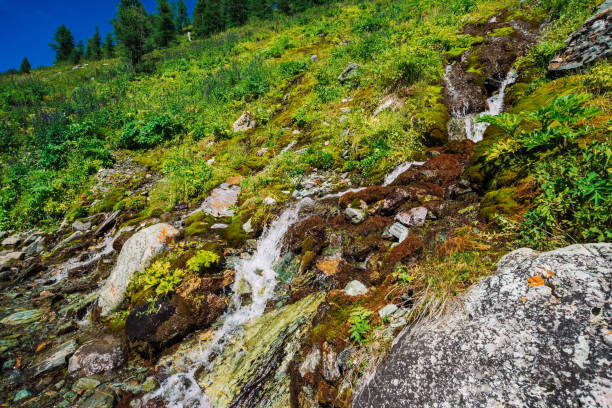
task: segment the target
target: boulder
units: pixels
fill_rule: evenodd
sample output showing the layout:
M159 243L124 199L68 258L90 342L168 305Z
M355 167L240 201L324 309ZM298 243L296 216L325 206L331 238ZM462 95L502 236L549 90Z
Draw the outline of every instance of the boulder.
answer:
M367 287L362 283L360 281L354 280L350 282L349 282L343 290L346 295L351 296L358 296L366 294L368 291Z
M1 246L8 248L13 248L18 246L22 243L23 239L22 235L18 233L19 234L14 234L6 238L2 241Z
M217 217L233 217L234 211L230 208L236 205L241 189L239 186L231 185L223 182L220 186L212 190L210 194L201 205L201 210L210 215Z
M109 215L96 230L95 233L95 237L99 237L103 235L114 226L117 218L121 211L117 210Z
M364 221L366 216L366 212L363 210L349 207L345 209L345 214L353 224L358 224Z
M396 238L400 242L404 241L409 235L409 231L407 227L400 223L396 222L390 226L383 232L382 237L386 239L391 238Z
M98 340L94 340L80 347L69 360L68 369L68 375L72 377L87 377L115 369L123 365L125 361L125 349L120 339L110 335L105 336Z
M73 222L72 227L73 231L78 231L85 232L90 230L91 228L91 222L84 222L77 220Z
M456 306L439 319L411 326L396 340L389 356L373 375L367 376L355 394L354 407L434 406L445 407L483 407L487 406L550 407L606 406L610 404L612 392L612 375L609 368L612 363L612 348L604 339L612 330L610 319L612 268L612 244L573 245L547 253L537 253L529 249L519 249L508 254L499 261L496 274L477 283L462 296Z
M338 357L330 345L325 341L322 346L322 365L323 377L329 382L334 382L340 378L340 372L338 362Z
M107 316L118 308L122 302L128 285L135 272L142 270L148 265L152 258L163 250L170 241L179 235L179 231L170 225L162 223L151 226L140 231L129 238L124 245L117 259L116 265L99 293L98 304L102 316Z
M355 62L350 62L347 66L338 77L338 81L341 83L345 82L356 74L359 67Z
M54 348L48 352L36 358L30 368L31 375L35 377L45 372L64 366L68 357L70 357L75 351L77 347L77 342L72 339Z
M319 348L315 346L312 351L308 354L302 363L299 367L299 371L301 376L303 377L310 373L314 373L318 366L321 359L321 354Z
M24 249L24 253L26 257L31 257L39 254L43 252L44 251L44 247L43 243L44 241L44 237L40 236L38 236Z
M404 225L408 227L420 227L424 225L428 212L428 210L424 207L417 207L407 211L403 211L396 215L395 219Z
M398 307L394 304L388 304L379 310L378 313L381 318L384 318L391 315L397 311Z
M253 129L257 126L256 120L254 118L252 113L248 111L244 111L242 115L234 122L233 127L233 132L236 133L246 131Z

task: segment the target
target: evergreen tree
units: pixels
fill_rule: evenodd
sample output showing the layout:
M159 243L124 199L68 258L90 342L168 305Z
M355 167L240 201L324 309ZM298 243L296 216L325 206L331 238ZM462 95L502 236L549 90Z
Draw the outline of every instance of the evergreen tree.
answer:
M222 30L225 26L223 17L222 2L221 0L198 0L194 13L193 21L194 31L201 36L206 36Z
M114 45L112 33L109 32L106 37L106 39L103 45L102 49L104 57L105 58L113 58L115 55L115 47Z
M66 26L62 24L57 30L54 36L55 44L48 44L56 51L56 57L55 61L56 63L68 61L71 55L74 48L74 38L71 32Z
M179 0L176 9L177 9L176 16L176 27L179 32L183 32L182 31L187 24L188 26L189 20L187 7L184 1L185 0Z
M99 60L102 58L101 39L98 26L96 28L94 34L92 38L88 39L87 45L86 58L89 60Z
M245 24L247 17L244 0L224 0L222 7L224 14L224 19L225 27L232 27L239 26Z
M140 1L136 0L121 0L118 8L116 17L111 21L113 25L115 33L115 37L124 50L127 57L134 67L141 63L142 57L148 50L149 38L151 31L150 21L146 11Z
M176 32L176 27L175 27L173 11L168 1L169 0L158 0L157 13L155 29L155 43L157 47L164 47L169 45L174 40Z
M83 58L84 56L84 45L82 40L80 40L77 46L73 50L70 57L70 62L74 65L78 65Z
M31 69L31 66L27 58L24 58L21 64L21 66L19 72L23 74L29 74Z

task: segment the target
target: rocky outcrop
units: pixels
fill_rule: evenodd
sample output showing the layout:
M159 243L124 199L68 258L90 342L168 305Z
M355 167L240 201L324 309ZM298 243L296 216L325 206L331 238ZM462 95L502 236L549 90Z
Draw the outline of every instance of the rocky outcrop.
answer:
M241 189L239 186L222 183L220 186L212 190L209 195L202 204L200 210L214 217L232 217L234 214L232 207L236 205Z
M252 112L246 111L233 123L233 132L235 133L247 131L253 129L257 126L257 122L254 118Z
M611 317L612 244L588 244L573 246L541 254L529 249L518 249L499 260L497 273L472 287L453 311L438 321L410 328L396 342L388 358L358 392L354 401L354 407L438 406L443 407L524 406L609 406L612 402L612 375L609 369L612 362Z
M179 231L170 225L161 223L151 226L140 231L128 239L124 245L118 258L115 266L110 276L100 291L98 300L101 316L107 316L119 307L123 300L128 285L134 273L145 268L154 256L161 252L171 240L175 238L179 235Z
M596 61L601 59L608 58L612 55L612 1L608 0L602 4L597 14L586 21L584 25L570 36L566 41L566 45L550 63L548 68L551 74L558 75L582 69L587 67Z
M103 338L89 342L78 349L69 360L68 369L68 374L73 377L88 377L97 374L103 373L121 366L125 360L125 350L120 339L112 336L104 336Z
M340 83L344 83L345 82L352 77L356 75L358 71L359 65L354 62L350 62L347 66L337 78Z

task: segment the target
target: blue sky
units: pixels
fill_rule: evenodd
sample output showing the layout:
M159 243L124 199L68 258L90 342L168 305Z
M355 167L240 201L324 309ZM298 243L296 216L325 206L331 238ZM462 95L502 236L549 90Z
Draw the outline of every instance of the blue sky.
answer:
M103 39L112 28L110 20L114 17L119 0L98 1L66 0L59 1L41 0L0 0L0 39L2 46L0 52L0 73L12 68L18 69L23 58L27 57L33 67L53 64L55 54L48 44L53 42L53 36L56 30L61 24L65 24L72 32L75 38L75 44L81 39L86 45L86 40L93 35L95 26L99 26ZM156 0L141 0L149 12L154 12L156 8ZM191 17L196 0L185 0Z

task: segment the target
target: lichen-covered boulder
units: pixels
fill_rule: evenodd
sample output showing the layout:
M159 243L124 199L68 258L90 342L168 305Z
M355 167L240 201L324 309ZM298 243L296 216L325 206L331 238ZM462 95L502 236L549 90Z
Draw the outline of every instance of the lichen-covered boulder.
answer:
M122 302L128 285L135 272L142 270L148 265L152 258L163 250L170 241L179 235L179 231L170 225L162 223L151 226L140 231L128 239L122 248L113 271L100 291L98 300L101 316L107 316L118 308Z
M258 125L252 113L246 110L233 124L233 129L234 133L246 131L253 129Z
M105 336L100 339L89 342L79 348L72 356L69 360L68 367L68 374L73 377L87 377L114 369L121 366L125 360L125 349L120 339L113 336Z
M499 261L497 273L473 286L465 295L455 309L438 321L426 323L408 329L396 342L388 358L355 395L354 406L359 408L372 407L380 408L406 406L473 407L511 406L515 407L590 406L610 406L612 402L612 373L609 368L612 361L611 323L612 244L589 244L572 246L541 254L529 249L521 249L511 252Z

